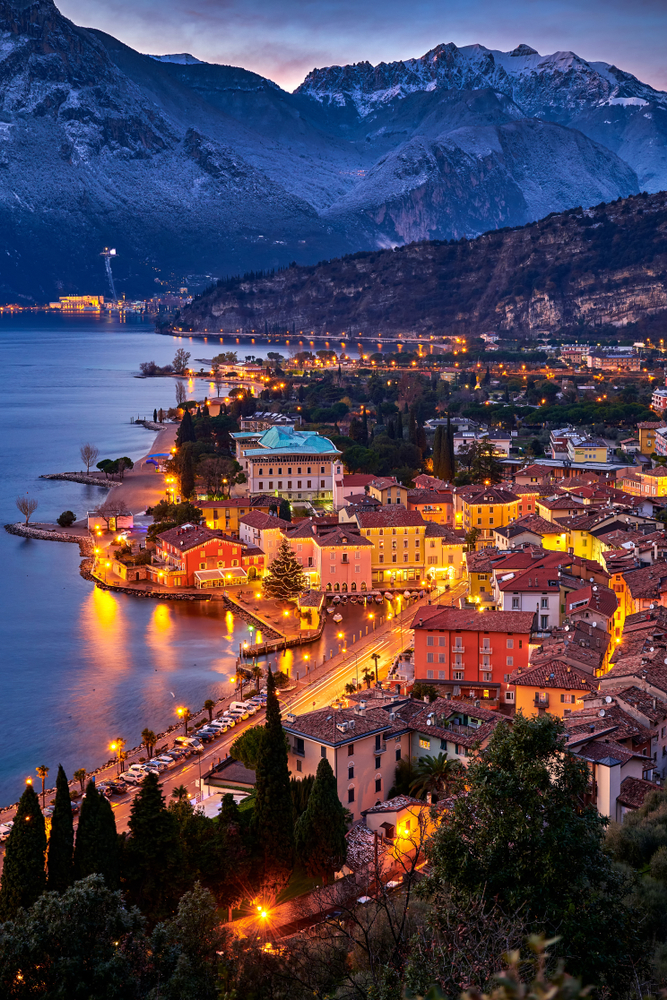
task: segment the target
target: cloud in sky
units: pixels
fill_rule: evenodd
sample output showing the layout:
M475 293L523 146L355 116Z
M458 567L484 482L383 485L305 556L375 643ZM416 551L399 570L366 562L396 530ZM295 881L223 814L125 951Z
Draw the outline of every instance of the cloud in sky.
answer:
M313 67L367 60L374 63L418 56L440 43L453 41L457 45L477 43L506 51L525 41L543 54L570 49L586 60L611 62L659 89L667 89L667 61L664 55L664 40L667 35L667 5L664 0L546 0L414 0L315 0L171 0L55 0L63 13L77 23L106 31L139 51L156 54L187 52L207 61L242 66L272 79L287 89L293 89Z

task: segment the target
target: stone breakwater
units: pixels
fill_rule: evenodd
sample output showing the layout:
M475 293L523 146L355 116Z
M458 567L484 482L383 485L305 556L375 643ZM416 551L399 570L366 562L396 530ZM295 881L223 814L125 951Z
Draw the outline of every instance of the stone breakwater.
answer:
M55 474L44 474L39 477L48 480L63 480L88 485L98 486L109 489L114 487L120 485L120 481L115 481L103 479L83 473L59 473Z
M81 555L88 556L93 554L93 542L87 537L77 536L55 529L37 528L30 525L27 525L20 523L6 524L4 526L5 530L11 534L23 537L36 539L79 544Z

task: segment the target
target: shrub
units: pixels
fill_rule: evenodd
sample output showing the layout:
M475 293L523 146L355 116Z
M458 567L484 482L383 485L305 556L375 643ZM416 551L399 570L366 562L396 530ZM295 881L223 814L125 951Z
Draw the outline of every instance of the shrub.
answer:
M58 518L57 523L62 527L68 527L72 525L76 520L76 516L71 510L64 511Z

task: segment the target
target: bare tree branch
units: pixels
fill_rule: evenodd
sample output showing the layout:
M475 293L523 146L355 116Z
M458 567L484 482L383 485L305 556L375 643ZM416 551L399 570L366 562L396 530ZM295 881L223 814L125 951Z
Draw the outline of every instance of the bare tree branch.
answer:
M80 449L80 455L82 460L86 466L86 472L88 475L91 465L95 462L99 455L99 449L90 443L84 443Z
M25 517L25 525L28 525L30 517L38 507L38 503L37 499L31 498L27 495L25 497L21 496L17 497L16 501L16 505L19 510Z

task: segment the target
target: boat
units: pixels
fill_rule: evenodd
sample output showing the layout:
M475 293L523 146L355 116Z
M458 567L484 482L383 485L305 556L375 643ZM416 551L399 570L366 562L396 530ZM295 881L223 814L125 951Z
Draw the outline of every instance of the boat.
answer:
M393 598L393 594L390 592L385 592L384 594L384 598L387 600L391 601Z
M326 612L329 614L333 614L334 610L334 608L333 606L329 606L326 608Z
M343 620L343 616L339 613L336 613L333 617L334 622L339 622Z
M358 600L357 596L353 595L350 598L350 602L354 604L358 603Z
M409 598L412 596L409 590L405 590L403 594L403 595L405 598Z
M379 595L379 594L375 596L375 601L377 604L381 604L383 603L383 599L381 595Z
M341 599L339 595L335 595L333 599L333 602L335 605L339 604Z

